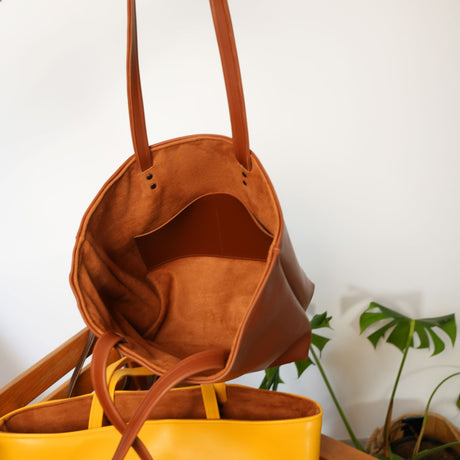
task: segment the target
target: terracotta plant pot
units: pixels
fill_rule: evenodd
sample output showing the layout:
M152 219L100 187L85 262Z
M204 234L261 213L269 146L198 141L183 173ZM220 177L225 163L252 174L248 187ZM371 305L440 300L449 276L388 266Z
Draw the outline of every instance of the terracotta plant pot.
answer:
M392 452L400 456L405 459L410 459L422 425L423 413L414 413L412 414L406 414L394 420L391 424L389 438ZM460 441L460 431L450 422L444 417L435 413L430 413L429 412L420 450L429 449L451 442ZM384 453L384 428L382 427L375 430L370 437L367 444L366 449L369 453L376 455ZM460 446L455 446L437 452L423 458L426 460L460 460Z

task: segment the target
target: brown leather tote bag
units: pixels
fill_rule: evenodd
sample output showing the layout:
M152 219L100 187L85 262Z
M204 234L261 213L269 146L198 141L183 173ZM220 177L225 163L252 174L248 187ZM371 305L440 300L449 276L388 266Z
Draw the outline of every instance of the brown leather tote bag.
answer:
M99 338L95 348L92 371L94 384L103 404L111 405L105 389L105 366L108 353L114 345L124 354L162 377L152 388L150 407L170 387L182 381L197 383L219 382L235 378L243 374L307 357L312 330L305 312L313 293L313 286L299 266L283 221L281 209L271 182L258 159L250 150L241 78L227 0L210 1L224 73L232 128L232 138L216 135L195 135L175 139L148 146L138 65L135 0L128 0L128 45L127 68L129 110L134 153L104 185L85 213L77 237L71 274L71 283L82 315L90 330ZM127 429L112 406L106 408L109 419L124 433ZM126 449L136 435L133 427ZM137 421L141 424L142 414L137 414Z

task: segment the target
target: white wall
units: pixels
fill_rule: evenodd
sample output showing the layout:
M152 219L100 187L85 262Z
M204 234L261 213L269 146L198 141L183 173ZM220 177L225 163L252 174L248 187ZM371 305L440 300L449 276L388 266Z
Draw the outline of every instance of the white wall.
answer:
M357 317L372 298L414 316L433 316L458 311L460 303L460 219L458 215L460 190L460 3L456 1L278 0L230 0L244 81L251 143L275 184L299 259L317 287L310 313L326 310L333 315L333 340L323 355L325 367L360 437L383 423L383 409L400 356L392 346L381 346L376 353L358 333ZM125 2L121 0L39 0L4 0L0 4L0 151L1 157L0 204L1 214L0 237L0 386L83 327L67 278L74 241L81 216L102 184L131 152L125 92ZM138 4L145 105L151 143L192 132L229 133L224 89L207 1L143 1ZM395 413L420 409L435 383L459 364L459 346L432 360L426 351L410 353ZM347 437L315 368L297 382L291 365L283 373L287 383L282 389L315 397L325 408L324 432L340 437ZM436 400L435 407L460 425L460 416L452 404L460 385L457 380ZM260 374L241 379L254 385L260 381Z

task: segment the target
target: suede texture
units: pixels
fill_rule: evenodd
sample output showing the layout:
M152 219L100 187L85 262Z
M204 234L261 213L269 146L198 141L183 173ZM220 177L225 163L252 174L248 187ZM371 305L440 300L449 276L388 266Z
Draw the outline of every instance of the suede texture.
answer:
M283 222L280 207L269 179L256 157L252 154L252 169L246 171L235 158L231 139L220 136L203 135L171 140L152 147L153 167L141 172L132 156L105 184L85 214L77 237L71 276L71 283L85 322L96 335L112 332L125 338L120 350L157 374L163 374L180 360L196 352L214 348L227 349L228 357L226 368L188 380L192 382L222 381L281 362L307 358L311 330L305 312L313 292L313 284L306 278L296 259Z

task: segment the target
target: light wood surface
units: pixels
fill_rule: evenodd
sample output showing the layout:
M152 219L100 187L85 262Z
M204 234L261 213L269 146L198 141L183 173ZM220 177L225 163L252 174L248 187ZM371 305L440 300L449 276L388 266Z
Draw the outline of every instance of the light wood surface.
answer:
M320 460L368 460L374 459L376 458L364 452L358 450L350 446L345 444L325 435L322 435L321 440L321 445Z
M58 381L74 368L79 358L86 343L89 331L85 328L63 344L27 370L11 381L7 385L0 389L0 416L18 408L25 406L38 397L51 386Z

